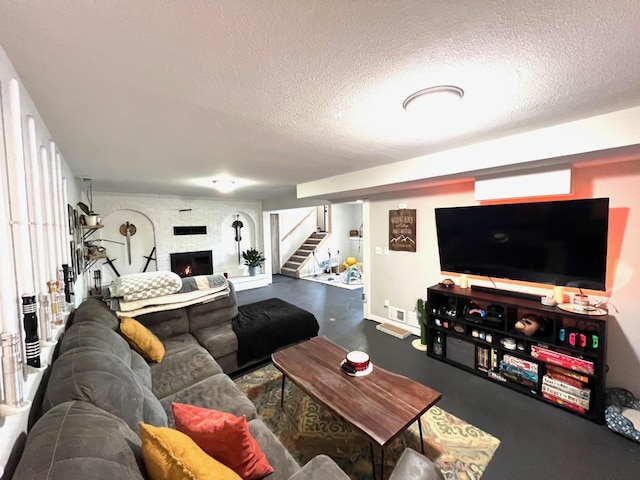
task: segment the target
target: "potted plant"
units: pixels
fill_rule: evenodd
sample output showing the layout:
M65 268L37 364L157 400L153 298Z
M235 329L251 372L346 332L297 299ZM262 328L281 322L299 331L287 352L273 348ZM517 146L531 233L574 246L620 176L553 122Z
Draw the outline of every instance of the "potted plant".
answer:
M258 274L259 270L263 263L266 259L263 253L252 247L242 253L243 263L249 267L249 272L250 276L254 276Z
M85 222L87 226L93 226L97 225L98 215L93 211L91 207L86 204L82 202L78 202L78 206L84 214L85 218Z

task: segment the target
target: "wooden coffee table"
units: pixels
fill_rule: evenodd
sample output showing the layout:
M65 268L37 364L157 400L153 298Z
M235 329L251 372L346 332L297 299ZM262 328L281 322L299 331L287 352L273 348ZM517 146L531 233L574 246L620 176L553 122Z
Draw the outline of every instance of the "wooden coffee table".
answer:
M283 397L286 376L307 394L362 432L382 448L381 475L383 475L384 455L384 447L420 417L441 398L441 393L408 378L385 370L375 364L375 355L372 355L373 370L369 375L357 377L348 376L340 367L341 361L345 358L347 350L329 340L323 335L276 352L272 356L273 365L283 373L282 388ZM422 452L424 453L421 425L418 421ZM373 446L370 442L373 465Z

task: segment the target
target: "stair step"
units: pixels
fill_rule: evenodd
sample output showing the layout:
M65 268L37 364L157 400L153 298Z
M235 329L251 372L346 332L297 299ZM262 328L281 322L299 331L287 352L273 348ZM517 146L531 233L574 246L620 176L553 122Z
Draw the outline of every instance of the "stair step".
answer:
M299 274L297 270L290 269L288 268L282 267L280 273L283 275L295 278L299 278Z

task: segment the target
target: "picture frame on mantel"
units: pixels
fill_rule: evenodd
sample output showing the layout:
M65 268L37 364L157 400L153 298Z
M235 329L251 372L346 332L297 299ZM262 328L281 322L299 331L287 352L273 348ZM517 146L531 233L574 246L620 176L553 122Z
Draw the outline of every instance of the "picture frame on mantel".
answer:
M389 250L393 251L416 252L417 239L416 218L416 209L389 210Z

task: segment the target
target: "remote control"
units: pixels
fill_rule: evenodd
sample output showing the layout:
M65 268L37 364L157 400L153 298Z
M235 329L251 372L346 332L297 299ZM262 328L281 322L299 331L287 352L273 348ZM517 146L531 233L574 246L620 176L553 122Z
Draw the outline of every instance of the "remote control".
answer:
M353 366L346 362L344 362L341 366L342 369L346 372L351 374L355 374L356 373L356 369Z

